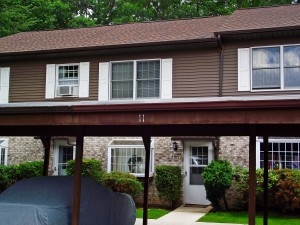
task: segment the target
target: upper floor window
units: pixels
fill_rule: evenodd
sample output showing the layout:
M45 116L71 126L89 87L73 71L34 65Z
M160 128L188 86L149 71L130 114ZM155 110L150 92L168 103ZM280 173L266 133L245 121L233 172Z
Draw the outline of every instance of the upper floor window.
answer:
M78 96L79 75L79 66L77 65L58 65L57 68L58 72L57 81L57 96Z
M160 60L146 60L144 61L135 61L119 62L115 62L111 63L111 99L125 99L148 98L160 98L160 87L161 71Z
M287 90L300 89L300 45L282 45L278 46L260 47L238 49L238 91L277 90Z
M300 45L294 45L292 46L264 47L265 48L252 48L252 90L267 89L300 89Z
M145 172L145 149L142 140L114 140L109 144L108 161L108 167L107 172L125 172L133 174L140 177L144 176ZM150 164L150 175L153 175L154 167L154 157L153 142L151 143Z

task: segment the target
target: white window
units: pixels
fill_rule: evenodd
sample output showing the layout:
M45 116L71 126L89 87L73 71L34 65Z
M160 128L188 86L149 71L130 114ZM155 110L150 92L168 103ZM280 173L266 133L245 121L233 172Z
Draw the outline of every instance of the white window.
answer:
M111 62L111 99L118 99L153 98L160 98L160 75L161 73L160 60L147 60L145 61L138 61L116 62Z
M172 99L172 70L173 62L171 58L167 59L136 60L112 62L105 62L99 63L99 94L98 101L119 100L153 99Z
M89 62L80 62L82 63L62 64L48 64L46 71L46 93L45 98L48 99L59 97L89 97Z
M248 49L238 49L238 61L239 91L277 90L300 90L300 45L281 45L279 46L255 47ZM251 80L251 89L249 83Z
M8 141L6 140L0 140L0 165L7 165L7 161L8 147Z
M145 174L145 149L142 140L134 140L114 140L110 142L108 150L108 166L107 171L110 172L116 171L117 172L126 172L142 178ZM154 175L153 174L154 168L154 161L153 159L154 155L153 144L153 140L151 144L150 163L150 176Z
M69 138L67 142L67 140L55 140L54 145L54 156L53 161L54 159L53 166L53 175L63 176L67 175L66 169L67 167L67 163L69 160L73 160L75 159L76 145L75 147L76 139L74 138Z
M274 170L286 168L291 169L295 169L300 170L299 165L300 167L300 158L299 160L300 152L300 139L271 139L269 140L268 163L268 168L270 169L274 169ZM257 168L263 168L264 162L263 141L260 137L257 140Z

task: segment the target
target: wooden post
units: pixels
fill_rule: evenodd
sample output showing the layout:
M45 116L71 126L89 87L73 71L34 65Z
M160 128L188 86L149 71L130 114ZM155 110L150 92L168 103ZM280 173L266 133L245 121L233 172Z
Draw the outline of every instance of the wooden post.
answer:
M45 151L44 157L43 174L43 176L48 176L49 163L50 155L50 151L51 137L47 136L48 137L40 137L41 140L43 144L44 148L44 153Z
M74 181L73 186L74 184L73 191L73 199L72 218L72 225L79 225L80 223L80 206L81 186L81 176L82 166L83 150L83 146L84 138L82 134L82 130L81 129L77 132L76 143L76 151L75 162Z
M255 225L255 221L256 203L256 137L255 128L253 125L251 128L250 126L249 146L249 188L248 207L248 224L251 225Z
M143 212L143 225L147 225L148 223L148 201L149 183L150 164L150 163L151 139L151 137L145 136L147 137L142 136L145 148L146 154L145 170L144 187L144 193Z
M263 187L264 191L264 204L263 223L264 225L268 225L268 168L268 153L269 149L268 136L264 136L263 138L263 142L264 158L264 176L263 174L264 179L264 183Z

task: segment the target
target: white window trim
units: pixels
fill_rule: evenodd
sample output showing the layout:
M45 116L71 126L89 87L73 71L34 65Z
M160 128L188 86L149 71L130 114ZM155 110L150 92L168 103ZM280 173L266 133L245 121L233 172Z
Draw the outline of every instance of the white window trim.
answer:
M0 146L0 158L2 155L2 148L5 148L4 165L7 165L8 161L8 139L0 139L2 141L3 141Z
M116 148L136 148L143 149L145 148L144 145L121 145L111 144L115 141L125 141L123 142L130 141L142 141L142 139L113 139L108 145L108 152L107 167L107 171L108 173L112 172L111 169L111 149ZM151 178L154 174L154 140L151 140L150 149L150 166L149 171L150 171L149 175ZM129 173L137 177L145 177L145 174L143 173Z
M275 138L272 138L268 139L268 142L271 143L300 143L300 139L294 138L296 139L290 139L282 138L284 139L278 138L279 139ZM260 144L263 143L263 139L258 137L256 139L256 168L259 169L260 169Z
M109 66L109 89L108 87L109 95L109 100L112 101L129 101L142 100L146 100L161 99L162 93L162 59L160 58L156 58L158 59L142 59L128 60L114 61L110 61ZM159 61L160 63L160 93L158 97L141 98L137 98L137 73L136 69L137 65L137 62L142 62L144 61ZM111 86L112 80L112 64L115 63L122 63L125 62L133 62L133 83L134 81L133 90L133 98L112 98L112 84Z
M55 67L55 75L56 73L55 80L55 98L74 98L74 97L78 98L79 96L80 77L80 63L68 63L66 64L56 64ZM59 79L59 67L61 67L62 66L78 66L78 85L58 85ZM79 94L66 96L58 95L58 87L61 86L77 86L78 88L78 93Z
M253 92L274 92L278 91L280 92L285 91L283 92L292 91L298 91L300 90L300 86L299 88L284 88L284 75L283 48L289 46L300 46L300 44L286 44L284 45L276 45L264 46L260 46L250 47L250 88L251 86L250 91ZM253 63L252 65L253 54L252 50L254 49L261 48L271 48L274 47L279 47L280 49L280 82L281 80L280 88L278 89L253 89L252 85L252 81Z

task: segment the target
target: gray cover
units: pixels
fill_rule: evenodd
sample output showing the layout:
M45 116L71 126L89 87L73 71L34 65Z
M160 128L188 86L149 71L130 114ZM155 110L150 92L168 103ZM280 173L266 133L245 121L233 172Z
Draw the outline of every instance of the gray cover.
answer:
M52 177L40 177L32 178L20 181L10 187L0 195L0 225L71 225L71 218L73 195L73 177ZM136 210L135 205L132 199L129 195L112 192L98 183L88 178L82 178L81 194L80 225L134 225L136 216Z

